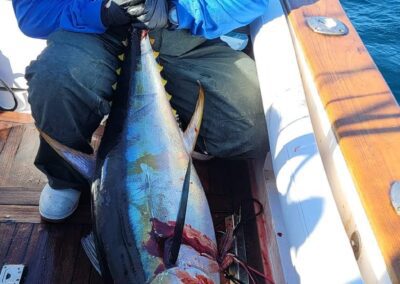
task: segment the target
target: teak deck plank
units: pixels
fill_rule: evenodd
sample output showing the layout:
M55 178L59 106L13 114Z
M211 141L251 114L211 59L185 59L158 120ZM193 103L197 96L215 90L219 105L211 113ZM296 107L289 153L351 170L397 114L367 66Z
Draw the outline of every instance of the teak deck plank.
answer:
M33 224L20 223L16 225L15 232L11 242L10 247L4 260L4 263L8 263L13 264L18 263L22 263L26 253L28 245L31 235L33 227Z
M38 206L20 205L0 205L0 222L31 223L42 223L42 221L38 211ZM90 206L86 204L79 207L75 213L69 218L64 222L74 224L91 224L90 210Z
M5 145L11 128L12 128L14 124L0 121L0 152L2 151Z
M25 283L45 283L39 280L44 278L41 271L46 268L45 262L45 258L41 256L44 250L47 242L47 233L45 229L46 225L42 224L34 224L26 253L24 258L23 263L26 267L25 275L24 277Z
M0 205L30 205L37 206L38 204L41 188L37 187L33 188L21 187L6 187L0 186Z
M76 258L74 266L74 270L73 274L72 283L80 284L85 284L90 283L91 274L92 266L87 257L81 245L78 245L78 251L76 255ZM91 228L88 226L82 226L81 231L81 236L85 236L86 235L90 232ZM98 279L102 280L101 279L100 276ZM94 273L96 273L97 274L98 273L94 271Z
M14 224L0 223L0 265L4 265L4 260L7 254L11 244L13 238L16 225L17 224Z
M0 175L1 173L0 185L7 184L8 179L11 175L10 174L11 168L20 143L25 127L23 126L17 125L12 127L9 131L6 142L0 154Z
M322 103L329 118L331 125L352 177L385 261L390 276L393 282L400 283L400 218L392 207L390 200L390 187L394 181L400 181L400 109L398 104L351 23L337 0L282 0L286 5L290 25L293 31L295 41L299 43L301 53L301 57L305 59L306 67L311 73ZM341 37L325 36L313 32L308 27L305 20L305 16L329 16L337 18L345 23L349 29L349 34Z
M48 245L54 253L53 254L53 270L57 273L53 273L52 283L72 283L74 269L76 261L76 257L80 248L81 230L81 226L75 226L68 224L61 224L61 226L52 226L50 231L51 237L49 240ZM67 242L64 240L68 240Z
M0 186L6 185L9 187L42 187L46 181L46 177L32 165L35 157L39 141L36 130L32 124L24 124L20 125L16 124L5 124L0 121L0 146L4 143L4 147L0 147ZM1 135L1 131L8 131L7 135Z

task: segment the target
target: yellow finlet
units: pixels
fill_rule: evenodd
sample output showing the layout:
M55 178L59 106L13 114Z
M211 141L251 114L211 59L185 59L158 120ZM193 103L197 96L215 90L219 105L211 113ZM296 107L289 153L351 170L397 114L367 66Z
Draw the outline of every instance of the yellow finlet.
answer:
M117 75L120 75L121 73L121 68L118 68L116 71Z
M120 61L124 61L125 54L123 53L118 56L118 57Z

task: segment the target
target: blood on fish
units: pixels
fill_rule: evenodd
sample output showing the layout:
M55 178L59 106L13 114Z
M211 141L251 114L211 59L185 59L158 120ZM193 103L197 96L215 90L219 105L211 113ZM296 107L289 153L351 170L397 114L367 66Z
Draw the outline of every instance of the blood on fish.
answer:
M166 268L164 264L162 262L161 265L160 263L154 272L154 275L156 275L164 271L165 271Z
M197 275L194 277L187 272L185 271L180 270L176 271L176 276L180 279L182 283L187 284L213 284L214 282L210 279L202 275Z
M159 238L152 233L150 233L150 237L143 245L144 247L150 255L158 257L162 257L164 248L165 239Z
M183 231L182 239L182 243L190 246L201 254L207 254L215 259L217 257L218 253L216 245L212 240L202 233L188 225L185 225ZM164 238L168 238L173 236L176 221L162 222L155 218L152 218L152 231L160 237Z
M196 278L200 280L200 284L201 283L213 284L214 282L210 279L202 275L196 275Z
M155 218L151 218L152 225L152 229L149 235L149 239L142 245L147 251L150 255L158 257L163 258L166 241L172 237L174 233L175 224L176 222L172 221L166 222L162 222ZM213 241L203 234L189 225L185 225L183 230L182 241L183 244L190 246L200 254L207 254L212 258L216 259L218 253L217 248ZM160 266L155 270L155 275L165 270L165 265L162 270Z

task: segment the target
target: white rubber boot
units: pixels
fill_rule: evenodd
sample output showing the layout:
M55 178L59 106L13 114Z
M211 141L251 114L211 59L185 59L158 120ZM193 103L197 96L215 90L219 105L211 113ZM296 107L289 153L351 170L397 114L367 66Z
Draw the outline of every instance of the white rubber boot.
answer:
M41 193L39 203L39 212L43 219L50 222L60 222L64 220L71 215L76 209L78 207L80 195L80 191L68 188L66 189L54 189L47 184L46 184Z

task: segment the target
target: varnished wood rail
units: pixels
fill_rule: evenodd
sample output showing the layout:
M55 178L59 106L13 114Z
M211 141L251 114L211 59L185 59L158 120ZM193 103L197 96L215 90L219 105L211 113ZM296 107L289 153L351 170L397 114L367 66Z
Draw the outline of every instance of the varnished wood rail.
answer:
M390 279L394 283L400 283L400 216L397 215L390 202L390 189L393 182L400 180L400 108L389 88L354 28L337 0L281 0L285 7L306 91L308 103L319 146L322 147L322 154L332 187L343 187L334 194L339 203L338 207L346 207L346 215L343 220L349 236L354 236L361 227L370 226L374 240L360 234L361 244L365 248L375 240L384 261L384 272L375 274L375 280L383 282ZM348 26L350 32L345 36L328 36L315 33L307 26L306 16L325 16L338 18ZM363 224L357 223L358 218L350 198L351 187L354 187L367 219ZM328 156L338 152L334 145L340 145L340 154L344 159L343 167L339 166L336 159ZM352 182L352 186L345 186L346 175L339 174L346 169ZM330 129L322 128L321 116L326 116ZM365 264L367 256L356 253L356 257ZM368 275L373 272L364 271L362 275ZM329 141L330 134L335 142Z
M33 123L34 121L31 115L31 114L26 113L10 112L1 112L0 110L0 121L6 122L25 123L30 124L28 123Z

